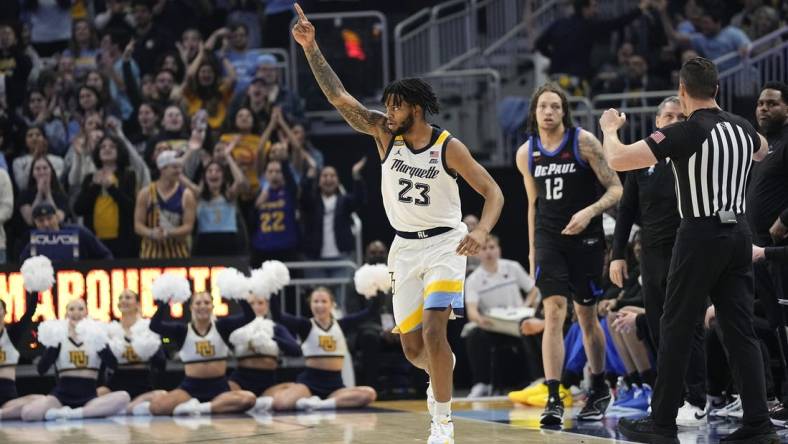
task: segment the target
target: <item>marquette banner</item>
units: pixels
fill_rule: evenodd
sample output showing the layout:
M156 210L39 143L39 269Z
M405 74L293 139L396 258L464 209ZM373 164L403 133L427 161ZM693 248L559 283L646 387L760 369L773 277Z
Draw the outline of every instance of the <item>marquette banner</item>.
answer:
M135 260L131 259L104 261L83 261L70 263L54 262L56 280L51 290L39 293L39 303L32 322L64 318L68 302L75 298L84 298L87 304L88 315L96 320L107 321L119 318L118 299L121 292L127 288L139 294L141 299L141 315L148 319L157 310L150 292L151 283L164 272L177 273L189 279L193 292L209 291L213 295L215 316L222 317L229 313L229 306L220 296L215 282L218 272L226 267L234 267L244 272L248 272L248 259L242 256L235 257L178 259L174 260ZM25 312L25 293L22 276L17 266L2 265L0 269L0 298L7 304L5 323L16 322ZM183 304L172 304L171 314L173 318L181 318L183 314Z

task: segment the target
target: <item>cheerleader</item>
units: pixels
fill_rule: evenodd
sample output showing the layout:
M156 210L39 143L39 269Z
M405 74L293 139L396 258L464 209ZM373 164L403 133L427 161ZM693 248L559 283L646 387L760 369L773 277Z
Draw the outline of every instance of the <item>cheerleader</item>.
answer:
M53 279L52 272L41 274L42 268L52 270L51 264L47 258L42 256L37 256L26 260L22 267L24 286L26 290L26 301L25 312L16 324L10 325L5 325L6 307L5 301L0 300L0 419L6 420L13 419L19 419L24 406L33 401L44 398L44 395L35 394L18 397L15 381L16 369L20 355L19 349L23 346L23 342L32 325L32 318L37 306L38 291L43 291L51 287ZM37 268L38 276L44 276L43 281L29 274L30 270Z
M301 356L301 348L286 327L265 318L269 315L269 299L272 292L278 292L289 280L289 273L283 264L272 261L264 264L263 268L253 271L250 280L250 291L249 302L256 316L255 320L241 328L234 331L230 336L237 362L237 366L231 375L229 383L232 390L247 390L258 396L253 410L258 411L270 410L274 400L270 395L270 390L275 384L275 372L278 366L278 357L280 350L287 356ZM286 273L286 278L277 280L271 273ZM271 286L278 282L277 288Z
M235 330L252 321L255 316L249 304L244 300L238 301L243 311L241 315L229 316L215 321L213 315L213 298L206 292L196 293L190 297L191 323L164 321L164 315L169 309L168 301L183 302L189 298L189 283L185 278L165 273L154 282L152 292L158 307L150 323L150 329L160 335L167 337L179 346L179 356L184 365L185 378L177 389L154 396L150 403L150 412L155 415L194 415L214 413L230 413L243 412L255 406L256 396L249 391L231 391L226 377L229 335Z
M32 402L22 408L21 418L27 421L105 417L124 412L130 400L129 394L124 391L112 392L97 397L97 381L99 370L102 364L110 368L117 367L117 362L108 345L106 326L87 317L86 305L84 299L75 299L67 304L67 319L46 321L38 327L38 340L46 348L37 366L39 374L44 375L54 364L56 372L56 384L54 390L48 395Z
M301 410L345 408L356 408L366 406L378 397L374 388L366 386L348 388L344 386L341 373L345 357L350 357L343 330L353 329L372 314L377 313L376 301L361 311L336 320L332 313L336 306L333 293L327 287L318 287L310 293L309 302L313 317L309 319L290 315L282 312L278 298L271 299L271 310L274 320L283 324L302 339L301 349L305 358L305 369L297 378L295 383L283 383L269 389L268 394L273 397L273 410L289 410L294 408Z
M162 373L166 364L166 358L162 349L160 337L149 329L149 320L143 319L140 314L140 299L138 294L126 288L119 296L118 307L121 314L120 321L113 321L109 326L108 332L110 348L118 362L118 367L108 378L107 385L98 388L98 394L102 395L114 391L126 391L132 399L126 412L138 415L149 415L149 401L157 394L163 394L167 391L153 389L152 369Z

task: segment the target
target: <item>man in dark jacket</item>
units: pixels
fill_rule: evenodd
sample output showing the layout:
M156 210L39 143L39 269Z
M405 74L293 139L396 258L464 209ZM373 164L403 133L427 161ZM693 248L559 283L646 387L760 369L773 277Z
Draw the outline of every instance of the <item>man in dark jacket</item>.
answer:
M113 259L112 254L106 246L89 231L82 226L74 225L67 225L61 226L57 217L55 208L50 202L44 202L36 205L33 209L33 218L36 228L30 235L30 241L24 248L20 256L20 263L31 256L40 255L46 256L53 261L74 261L90 259Z
M340 193L340 184L336 169L331 166L326 166L321 169L317 183L315 183L316 169L311 169L302 183L301 210L304 217L304 246L307 257L316 260L352 259L355 242L351 229L352 223L352 213L361 208L366 201L365 185L360 173L366 162L366 156L352 166L353 186L349 193ZM346 269L326 270L316 277L336 277L348 275Z

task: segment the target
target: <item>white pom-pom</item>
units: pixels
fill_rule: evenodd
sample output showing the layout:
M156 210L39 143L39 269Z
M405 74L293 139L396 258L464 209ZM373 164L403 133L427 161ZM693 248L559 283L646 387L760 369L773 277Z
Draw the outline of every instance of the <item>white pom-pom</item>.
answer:
M57 347L59 343L67 338L68 332L68 321L64 320L49 320L39 323L37 337L39 342L45 347Z
M277 356L279 352L278 346L273 339L274 329L274 324L271 320L258 317L251 323L252 331L249 341L251 346L255 352L264 355L270 355Z
M252 331L247 323L247 325L241 328L234 330L229 337L229 341L233 346L234 352L236 356L241 356L245 355L249 353L249 344L250 336Z
M180 275L172 273L164 273L154 280L151 286L151 292L154 299L165 302L182 303L187 301L191 295L191 291L188 279Z
M279 261L271 260L269 261L265 261L262 265L262 272L268 277L271 287L272 293L278 292L290 283L290 274L286 265Z
M115 336L110 336L108 344L114 356L118 359L122 358L126 350L126 342L124 338Z
M107 326L107 333L111 339L118 338L124 339L125 335L125 331L119 321L111 321Z
M86 317L75 326L75 331L80 339L84 344L86 349L93 352L99 352L106 347L109 342L109 338L107 324Z
M220 291L221 296L227 299L237 300L246 298L250 291L250 285L248 280L244 274L235 268L230 267L223 269L217 274L216 283Z
M20 270L22 274L25 289L32 292L39 292L47 290L52 287L55 281L54 272L50 259L45 256L33 256L24 261Z
M363 264L355 273L354 280L356 291L368 298L375 296L379 292L387 292L391 287L391 282L389 272L387 266L383 264L369 265L371 264Z
M261 268L252 270L250 278L248 280L249 286L249 290L252 296L269 299L274 290L270 273L270 268L268 273Z

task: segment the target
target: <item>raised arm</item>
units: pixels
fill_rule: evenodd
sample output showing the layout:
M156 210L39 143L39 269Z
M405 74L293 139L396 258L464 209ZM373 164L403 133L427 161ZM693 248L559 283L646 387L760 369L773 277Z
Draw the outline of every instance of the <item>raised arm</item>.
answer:
M583 160L587 162L595 174L598 180L607 191L594 203L574 214L562 232L566 235L575 235L581 233L587 226L590 221L618 203L623 193L623 187L617 174L607 163L602 145L594 135L581 129L578 142L580 154Z
M368 109L347 92L339 78L329 65L319 48L315 40L315 28L308 20L300 6L295 4L299 19L292 31L294 38L303 48L308 62L318 84L329 102L335 107L350 126L357 131L374 137L382 159L392 136L387 128L387 119L385 115L378 111Z
M527 211L527 221L529 245L529 272L534 278L536 277L535 262L535 247L534 243L535 233L535 217L538 192L536 184L530 171L529 160L529 150L528 141L518 149L516 156L516 162L518 169L523 177L528 202Z

